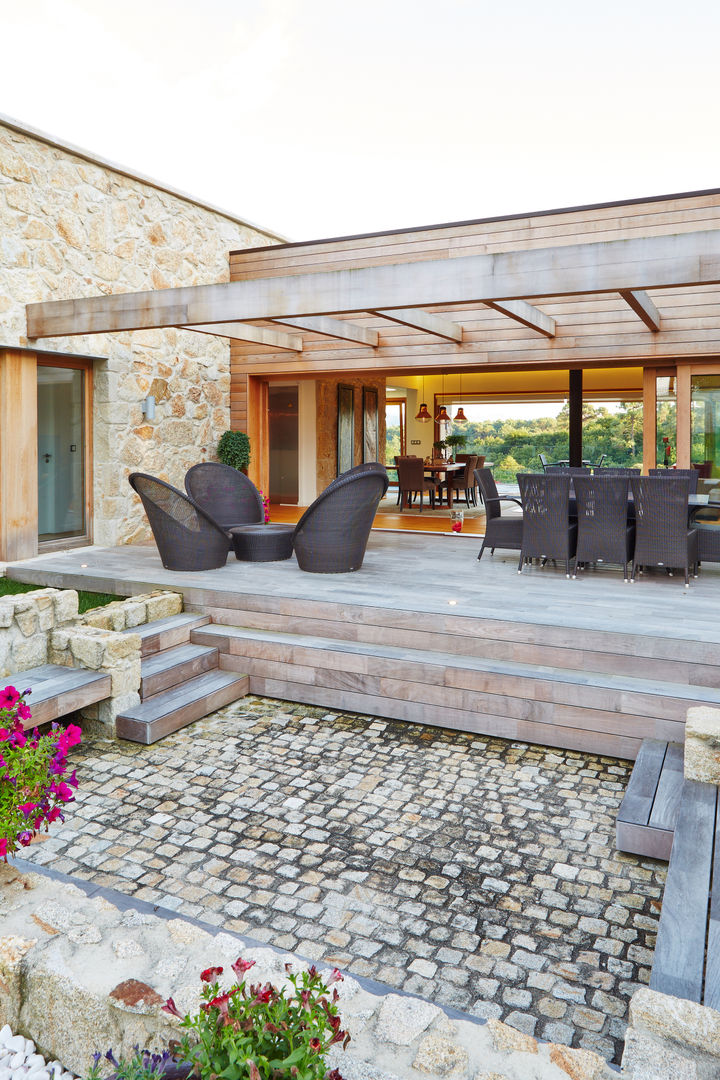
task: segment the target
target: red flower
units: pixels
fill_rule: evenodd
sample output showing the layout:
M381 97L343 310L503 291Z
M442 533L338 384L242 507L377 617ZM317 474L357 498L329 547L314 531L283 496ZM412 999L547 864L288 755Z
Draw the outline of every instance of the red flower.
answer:
M14 707L19 700L21 695L14 686L6 686L0 693L0 708L5 709L10 709Z
M200 975L201 980L204 982L213 982L222 974L224 969L220 966L216 966L204 970Z
M256 962L255 960L247 961L243 960L240 956L231 966L237 977L239 978L253 966L254 966Z
M166 1011L170 1014L182 1019L182 1015L177 1008L174 1001L171 996L162 1007L162 1011Z
M312 1037L309 1042L310 1049L317 1053L319 1053L321 1049L321 1043L320 1039L316 1037Z

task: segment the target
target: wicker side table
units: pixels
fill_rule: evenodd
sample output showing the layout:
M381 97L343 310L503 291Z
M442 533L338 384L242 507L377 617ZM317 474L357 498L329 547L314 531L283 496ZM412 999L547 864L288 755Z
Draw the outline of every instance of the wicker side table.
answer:
M251 524L229 528L236 558L243 561L277 561L289 559L293 553L293 539L294 526L282 524Z

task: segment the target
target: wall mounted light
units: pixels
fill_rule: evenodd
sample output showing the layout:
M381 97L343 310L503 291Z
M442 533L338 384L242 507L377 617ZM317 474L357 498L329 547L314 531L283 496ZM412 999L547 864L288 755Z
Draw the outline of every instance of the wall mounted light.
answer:
M148 395L143 401L141 405L142 412L148 421L154 420L155 416L155 407L156 403L154 395Z

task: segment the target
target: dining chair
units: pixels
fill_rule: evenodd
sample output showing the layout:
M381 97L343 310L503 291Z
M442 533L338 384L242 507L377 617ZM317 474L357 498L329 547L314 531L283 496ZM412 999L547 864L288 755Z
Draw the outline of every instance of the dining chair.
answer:
M694 469L680 469L672 468L668 469L662 468L649 469L649 476L658 477L666 479L681 477L689 480L689 494L696 495L699 476L699 472Z
M399 487L401 499L400 504L401 512L405 507L407 501L407 506L412 506L413 495L420 495L420 510L422 514L425 491L430 495L430 508L435 509L435 500L438 490L438 481L425 479L423 459L419 458L399 458L397 466Z
M596 466L594 470L595 475L607 477L625 477L629 478L633 476L639 476L642 470L638 467L632 467Z
M688 500L690 492L690 478L682 476L667 477L651 475L631 478L630 482L635 510L636 536L631 580L633 584L638 570L645 566L659 566L670 570L683 568L685 572L685 586L689 587L690 569L697 577L698 551L698 536L696 528L688 528Z
M578 533L573 575L576 579L578 564L603 563L619 564L623 567L624 581L628 583L628 565L632 561L635 538L635 524L628 521L628 500L629 478L620 476L576 476L574 482Z
M518 573L522 573L524 561L539 557L543 562L565 560L566 577L570 579L570 563L575 555L578 529L576 521L571 521L569 516L570 474L552 474L518 473L517 478L523 512L523 530Z
M499 495L492 472L488 467L474 469L474 477L481 492L482 500L485 504L486 523L482 546L478 555L478 561L482 558L485 548L490 547L492 556L496 548L519 551L522 545L523 519L519 514L502 516L502 502L511 502L520 507L520 500L517 496Z
M468 509L474 500L473 492L474 486L474 472L478 459L477 455L468 455L464 463L465 467L461 473L448 474L447 478L440 483L440 491L441 501L443 490L452 490L453 494L462 492Z

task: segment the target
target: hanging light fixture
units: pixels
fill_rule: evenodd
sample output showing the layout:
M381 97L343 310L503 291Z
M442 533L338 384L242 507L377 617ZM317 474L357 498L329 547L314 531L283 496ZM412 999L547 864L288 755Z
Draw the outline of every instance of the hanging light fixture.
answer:
M424 400L420 405L418 412L415 417L416 421L423 423L430 422L432 418L427 408L427 404ZM422 380L422 396L425 397L424 388L424 374Z
M462 405L460 405L453 420L454 424L461 424L468 423L468 419L465 415ZM460 397L462 400L462 373L460 373Z
M441 404L438 409L435 419L436 422L440 423L444 422L451 423L451 419L444 404ZM442 378L442 387L441 398L445 397L444 388L444 372Z

